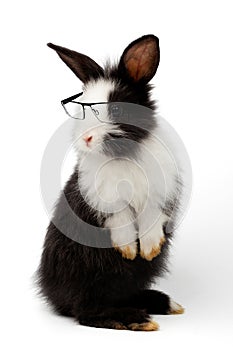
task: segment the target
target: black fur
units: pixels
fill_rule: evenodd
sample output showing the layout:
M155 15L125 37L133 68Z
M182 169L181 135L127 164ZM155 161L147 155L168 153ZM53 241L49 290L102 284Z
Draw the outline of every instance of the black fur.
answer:
M150 262L143 259L138 255L133 261L122 258L121 254L113 248L96 248L78 243L67 237L57 229L51 221L48 229L38 274L38 282L42 294L58 314L73 317L82 324L99 327L111 328L111 322L116 321L125 324L149 320L148 313L157 313L166 314L169 310L169 300L168 296L162 297L157 291L149 292L145 291L156 277L162 276L167 270L166 263L171 235L166 235L167 240L163 246L161 253ZM77 189L78 173L76 169L65 187L64 193L74 213L85 221L91 222L93 226L101 227L101 223L97 220ZM54 221L64 220L64 214L59 201L54 216L56 217ZM68 217L65 224L68 231L71 224ZM81 226L77 234L83 235ZM149 299L147 293L153 293ZM148 310L142 312L138 310Z
M127 79L118 72L118 78L115 78L115 82L116 88L109 95L108 100L111 104L118 103L121 112L121 116L110 118L117 124L119 129L123 132L122 135L116 134L112 132L106 135L103 145L103 149L106 154L110 154L112 156L125 156L131 158L137 157L137 152L140 145L140 141L146 139L156 126L156 120L154 117L156 106L154 101L150 99L150 92L151 88L148 84L144 86L132 82L127 84ZM111 75L111 71L109 67L107 67L107 77L113 80L114 74ZM114 67L112 72L115 72Z

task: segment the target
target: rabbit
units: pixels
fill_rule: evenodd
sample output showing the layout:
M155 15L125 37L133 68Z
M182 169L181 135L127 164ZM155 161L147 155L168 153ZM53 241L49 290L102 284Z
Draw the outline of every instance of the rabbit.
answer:
M149 83L156 73L160 58L159 39L152 34L142 36L128 45L117 64L107 63L104 69L88 56L51 43L48 44L83 83L83 92L71 98L79 113L83 113L81 118L74 118L73 142L77 155L77 164L58 201L51 221L48 227L40 263L37 273L40 292L58 314L73 318L81 325L100 328L140 331L158 331L159 325L149 316L155 314L180 314L184 312L184 308L163 292L150 289L151 284L167 270L168 255L174 232L166 229L167 223L173 221L179 204L179 196L182 186L182 181L178 179L172 162L162 144L153 136L159 128L156 116L156 103L151 97L152 87ZM164 164L167 196L163 196L164 188L156 161L152 165L154 157ZM68 208L81 220L76 223ZM65 110L68 99L62 101ZM134 187L129 189L128 182ZM148 195L148 185L151 190Z

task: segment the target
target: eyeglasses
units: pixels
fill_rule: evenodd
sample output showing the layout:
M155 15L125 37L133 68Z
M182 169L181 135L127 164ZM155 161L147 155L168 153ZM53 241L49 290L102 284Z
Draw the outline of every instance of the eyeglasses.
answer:
M81 120L85 119L85 111L86 107L90 107L91 110L96 118L101 122L114 124L116 121L110 119L116 117L121 116L122 112L122 108L120 104L120 103L101 102L95 103L86 103L75 101L78 98L84 93L82 92L80 93L65 99L61 101L61 103L66 113L72 118ZM108 114L108 118L106 117Z

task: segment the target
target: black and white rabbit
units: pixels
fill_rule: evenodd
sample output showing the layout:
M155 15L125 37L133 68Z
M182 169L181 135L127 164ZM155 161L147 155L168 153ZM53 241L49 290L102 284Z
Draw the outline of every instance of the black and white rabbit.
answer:
M82 104L85 120L74 120L74 143L78 158L74 172L65 186L63 193L57 204L53 218L48 228L38 274L40 290L47 300L59 314L73 317L82 325L107 328L151 331L158 329L158 324L150 319L150 314L174 314L183 313L184 309L165 294L159 291L149 289L152 282L166 271L169 244L173 235L166 227L176 209L180 190L180 181L177 177L175 166L164 145L155 138L158 127L155 113L156 107L154 101L150 99L151 86L149 82L155 74L159 63L159 39L152 35L146 35L134 41L124 50L118 65L101 67L97 63L87 56L53 44L48 44L61 58L83 83L83 93L75 100ZM102 102L101 117L94 105ZM75 222L67 207L79 218L79 222ZM162 164L163 172L162 177L157 163ZM75 233L75 238L65 233L69 231ZM64 197L68 205L64 205Z

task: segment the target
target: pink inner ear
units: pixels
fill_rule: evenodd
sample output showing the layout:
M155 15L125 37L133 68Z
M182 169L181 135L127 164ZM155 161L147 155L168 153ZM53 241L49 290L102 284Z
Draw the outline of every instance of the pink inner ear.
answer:
M150 40L144 41L146 42L136 44L131 48L128 51L125 57L125 65L127 69L129 74L135 81L139 81L141 78L150 76L150 75L154 74L155 64L155 56L157 53L157 48L155 42Z

